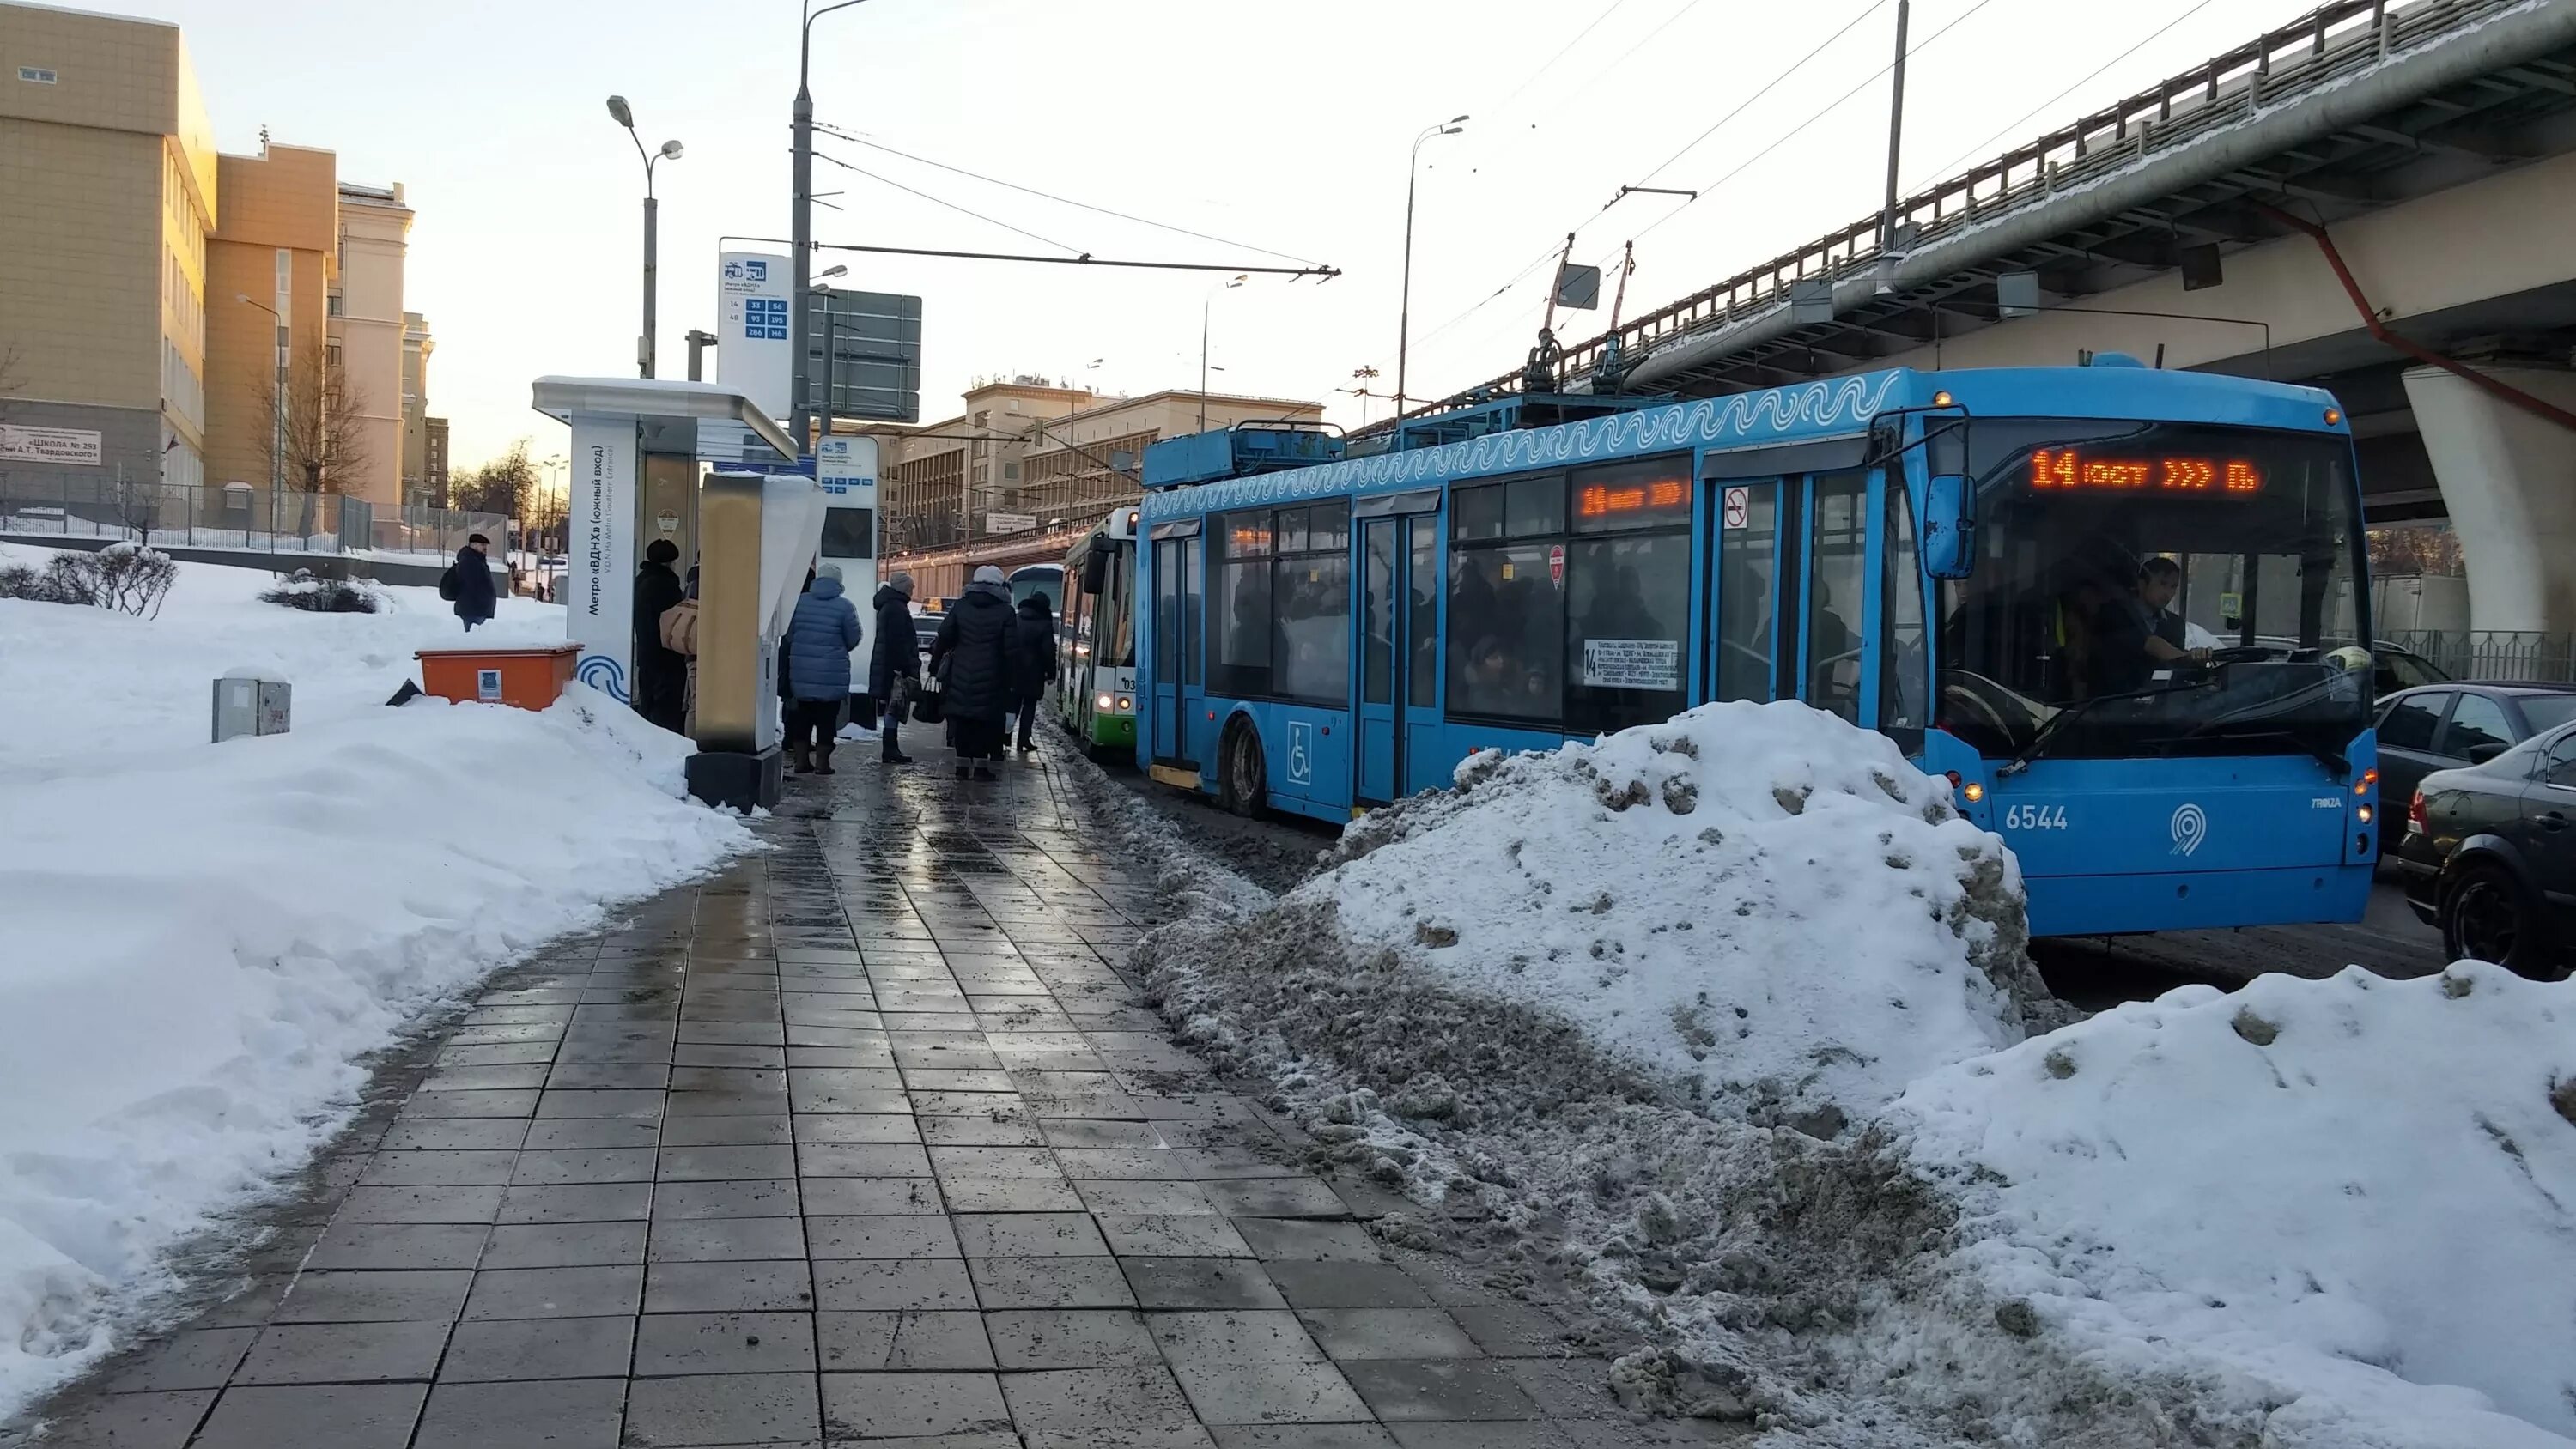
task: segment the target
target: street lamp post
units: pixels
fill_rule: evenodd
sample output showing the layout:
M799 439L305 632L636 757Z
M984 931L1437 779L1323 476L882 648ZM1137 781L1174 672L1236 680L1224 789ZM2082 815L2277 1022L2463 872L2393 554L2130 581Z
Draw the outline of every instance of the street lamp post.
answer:
M275 357L275 395L273 401L271 456L272 470L270 508L275 509L275 494L282 488L285 445L285 429L284 414L288 383L288 357L290 342L286 324L276 309L256 301L245 293L237 293L236 301L270 314L275 323L274 351Z
M809 323L802 300L810 289L813 107L809 86L811 27L820 16L863 2L859 0L840 0L813 10L811 0L801 0L803 11L800 29L799 84L793 103L792 119L791 292L800 299L790 318L791 366L790 433L801 448L810 447L809 365L807 355Z
M606 105L613 118L628 131L643 161L648 188L643 203L642 329L638 353L639 375L647 380L656 376L658 288L658 204L653 191L655 166L659 160L683 155L683 144L676 139L667 140L655 151L647 151L636 132L631 107L622 95L610 95Z
M1206 432L1206 403L1208 386L1210 315L1214 291L1238 288L1248 279L1247 274L1238 274L1210 288L1203 296L1201 366L1198 415L1198 431Z
M1415 195L1419 152L1423 144L1433 136L1459 134L1469 117L1462 114L1446 122L1426 127L1413 142L1409 163L1399 340L1398 373L1396 387L1396 414L1400 417L1406 408L1406 380L1409 340L1409 296Z

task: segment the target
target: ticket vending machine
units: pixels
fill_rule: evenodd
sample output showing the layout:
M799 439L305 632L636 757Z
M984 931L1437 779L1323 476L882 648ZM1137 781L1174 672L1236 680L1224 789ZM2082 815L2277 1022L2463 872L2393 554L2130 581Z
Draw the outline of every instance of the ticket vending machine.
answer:
M534 408L569 426L568 570L558 597L567 608L566 637L580 645L575 677L622 702L631 702L634 676L633 582L646 544L667 537L681 548L679 568L700 567L701 612L695 737L700 747L688 770L693 795L737 808L775 804L779 785L777 703L774 696L776 635L819 545L823 514L820 491L811 479L785 470L799 452L789 435L739 391L720 384L674 380L548 376L533 383ZM748 443L774 461L779 471L737 464L720 489L703 479L704 439L712 435ZM708 501L724 499L723 539L710 536Z

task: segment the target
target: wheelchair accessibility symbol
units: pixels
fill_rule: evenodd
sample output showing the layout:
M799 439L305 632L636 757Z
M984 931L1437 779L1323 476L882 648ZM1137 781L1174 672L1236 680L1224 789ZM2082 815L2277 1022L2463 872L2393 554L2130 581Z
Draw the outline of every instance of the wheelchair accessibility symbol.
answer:
M1300 784L1311 784L1312 761L1311 754L1311 740L1312 724L1291 721L1289 728L1289 743L1287 763L1287 775L1290 782Z

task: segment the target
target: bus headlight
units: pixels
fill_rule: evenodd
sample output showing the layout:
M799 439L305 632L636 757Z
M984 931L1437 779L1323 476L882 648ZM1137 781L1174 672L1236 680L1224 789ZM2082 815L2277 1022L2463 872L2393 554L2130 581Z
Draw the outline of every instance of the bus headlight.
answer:
M1133 701L1131 697L1122 696L1117 699L1116 709L1121 712L1127 712L1132 711Z
M1095 706L1101 710L1108 710L1113 708L1113 696L1106 693L1096 695Z

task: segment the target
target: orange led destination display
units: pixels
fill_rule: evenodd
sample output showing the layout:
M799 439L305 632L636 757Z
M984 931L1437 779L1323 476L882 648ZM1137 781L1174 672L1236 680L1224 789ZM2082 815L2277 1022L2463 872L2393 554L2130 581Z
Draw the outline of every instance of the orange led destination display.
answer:
M2033 490L2057 492L2099 491L2104 492L2203 493L2244 497L2260 493L2264 480L2260 469L2250 460L2184 455L2105 455L2067 448L2035 450L2031 458L2030 482Z
M1590 519L1631 515L1686 514L1691 502L1691 481L1685 478L1655 480L1633 485L1591 485L1582 487L1577 491L1576 508L1578 517Z

